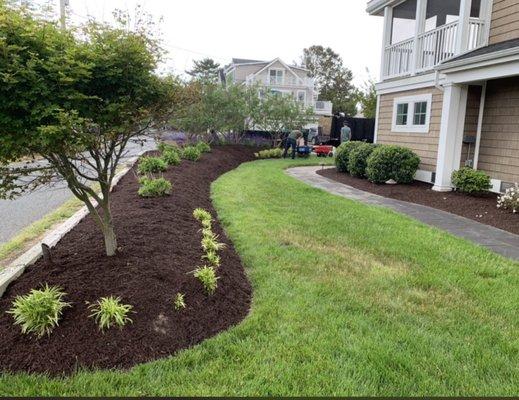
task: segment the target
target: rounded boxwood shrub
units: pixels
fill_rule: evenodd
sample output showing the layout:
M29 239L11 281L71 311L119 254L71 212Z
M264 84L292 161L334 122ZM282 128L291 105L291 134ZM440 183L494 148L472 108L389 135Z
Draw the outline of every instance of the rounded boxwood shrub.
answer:
M144 177L139 180L141 186L138 191L139 196L144 197L159 197L168 195L171 193L172 185L169 181L164 178L150 179L152 178Z
M352 141L347 141L349 142L342 143L337 149L335 161L336 167L339 172L349 172L348 168L350 153L356 148L360 146L366 142Z
M200 151L197 147L193 146L187 146L182 150L181 157L184 159L192 161L197 161L199 160L201 156L201 152Z
M492 187L490 177L486 174L484 172L475 170L469 167L464 167L459 170L452 172L452 182L456 189L461 192L474 195L486 193Z
M378 145L367 159L366 176L371 182L378 183L384 183L391 179L399 183L409 183L413 181L421 159L410 149L393 145Z
M157 157L145 156L147 157L142 157L139 163L138 170L139 174L144 174L160 172L167 170L167 163L161 158Z
M368 143L363 143L357 146L350 152L348 164L348 170L352 176L363 178L365 177L367 164L367 159L375 149L375 145Z
M275 148L271 149L268 149L260 151L257 153L255 153L255 157L261 159L280 158L283 156L283 152L284 151L279 148Z

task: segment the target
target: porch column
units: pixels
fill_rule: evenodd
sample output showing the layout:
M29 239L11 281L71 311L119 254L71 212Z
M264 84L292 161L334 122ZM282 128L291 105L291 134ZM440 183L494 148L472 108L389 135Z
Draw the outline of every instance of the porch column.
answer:
M437 162L435 184L432 190L439 191L452 191L451 176L453 171L460 168L461 156L468 91L468 86L449 83L444 86L444 91L442 112Z
M427 0L417 0L416 23L414 37L413 52L411 64L411 74L416 76L416 72L420 67L422 50L420 40L419 42L419 37L425 30L426 15L427 7Z
M468 49L469 44L470 28L470 17L472 2L472 0L461 0L459 22L455 45L455 50L456 54L460 54L466 52Z
M387 71L387 66L388 60L386 57L386 47L390 45L391 40L392 28L393 8L387 5L384 10L383 39L381 55L380 80L381 82L386 75Z

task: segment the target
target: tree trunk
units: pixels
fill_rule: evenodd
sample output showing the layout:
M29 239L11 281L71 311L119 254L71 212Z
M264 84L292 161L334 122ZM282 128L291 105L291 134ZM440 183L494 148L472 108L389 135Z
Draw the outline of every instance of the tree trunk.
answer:
M106 252L106 255L110 257L115 255L117 250L117 240L113 224L110 220L104 224L103 232Z

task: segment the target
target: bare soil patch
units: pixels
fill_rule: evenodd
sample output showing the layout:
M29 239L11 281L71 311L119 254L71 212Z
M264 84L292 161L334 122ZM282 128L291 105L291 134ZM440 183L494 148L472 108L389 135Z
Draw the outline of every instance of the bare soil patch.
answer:
M442 210L480 222L512 233L519 234L519 216L497 208L497 194L490 194L480 197L476 197L457 192L442 193L433 191L431 184L416 181L407 185L395 185L375 184L363 179L356 178L346 173L340 173L334 168L320 170L317 174L364 191L395 199L419 204Z
M254 158L253 149L241 146L220 146L197 162L183 161L180 166L170 168L163 175L174 184L171 197L145 200L137 195L138 183L135 175L131 170L115 188L113 196L113 212L120 250L116 257L105 257L102 237L92 219L88 217L62 239L52 252L53 265L46 265L40 260L10 286L0 302L0 371L20 371L68 375L80 368L125 369L141 363L169 356L181 349L188 348L240 322L248 313L251 300L251 289L239 257L217 221L214 222L214 231L227 246L221 253L218 287L214 295L206 295L199 281L190 274L199 264L202 255L200 225L192 216L193 210L199 206L216 215L210 199L210 184L221 175ZM19 326L13 326L13 316L6 314L16 295L25 294L45 283L62 287L67 294L66 301L73 303L73 307L65 310L62 321L49 337L38 338L21 334ZM125 304L132 304L135 312L131 316L133 322L122 329L114 328L102 333L91 318L88 303L110 295L120 296ZM178 291L184 293L187 307L184 311L176 311L173 306L173 298Z

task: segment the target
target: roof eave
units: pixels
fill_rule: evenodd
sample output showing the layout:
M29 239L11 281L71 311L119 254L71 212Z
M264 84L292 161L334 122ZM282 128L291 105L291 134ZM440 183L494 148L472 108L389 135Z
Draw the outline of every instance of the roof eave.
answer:
M475 66L479 63L487 61L494 61L496 64L500 62L500 60L506 57L515 56L519 56L519 46L514 48L508 49L494 52L472 57L459 60L455 60L451 62L446 62L435 67L435 70L444 73L454 72L459 70L471 68L471 66Z

